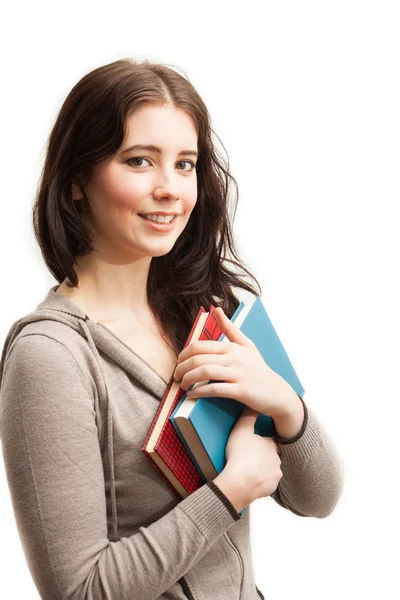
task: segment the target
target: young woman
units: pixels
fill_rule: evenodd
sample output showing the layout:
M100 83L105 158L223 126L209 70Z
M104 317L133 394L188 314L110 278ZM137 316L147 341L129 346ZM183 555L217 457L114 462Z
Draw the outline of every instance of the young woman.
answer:
M251 559L249 528L250 510L238 513L256 499L268 496L297 515L325 518L335 509L343 487L342 463L326 431L294 390L267 366L251 341L229 320L239 303L234 288L258 294L237 269L254 278L238 258L232 235L229 198L230 175L214 147L209 115L201 98L188 79L166 65L122 59L87 73L67 95L51 132L34 210L34 230L46 264L58 282L34 311L14 322L5 340L0 367L0 428L6 472L18 528L29 568L41 597L48 600L120 600L255 599L263 596L256 586ZM226 468L217 477L180 501L140 450L172 373L185 390L196 381L219 380L196 391L202 395L235 397L247 406L228 439ZM230 342L202 341L183 348L200 306L218 305L218 321ZM254 434L254 424L259 412L272 416L278 436L266 439Z

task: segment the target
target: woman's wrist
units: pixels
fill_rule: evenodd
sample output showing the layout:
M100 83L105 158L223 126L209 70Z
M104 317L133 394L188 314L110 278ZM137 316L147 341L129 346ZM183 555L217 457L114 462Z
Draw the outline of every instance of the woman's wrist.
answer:
M245 482L242 477L235 475L233 471L225 467L222 471L213 481L214 483L228 499L234 507L237 512L239 513L252 502L248 494L249 486Z

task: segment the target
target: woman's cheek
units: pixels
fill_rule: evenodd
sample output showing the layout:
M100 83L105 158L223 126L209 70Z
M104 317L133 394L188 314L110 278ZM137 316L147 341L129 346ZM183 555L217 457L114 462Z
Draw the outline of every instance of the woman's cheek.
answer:
M193 210L196 204L197 200L197 195L193 197L189 200L189 205L187 210L191 213Z
M115 191L115 197L118 203L121 210L133 210L136 208L139 210L143 198L146 197L146 192L144 188L143 184L131 182L120 182L117 187Z
M183 202L185 209L185 211L190 212L192 211L196 204L198 195L197 187L197 183L193 181L193 184L187 189L183 192Z

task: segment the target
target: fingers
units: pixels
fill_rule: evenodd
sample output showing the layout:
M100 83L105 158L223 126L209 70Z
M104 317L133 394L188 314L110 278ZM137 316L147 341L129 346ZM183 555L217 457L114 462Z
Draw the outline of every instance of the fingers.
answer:
M247 406L246 405L241 415L241 417L254 417L256 421L257 417L258 419L259 414L258 412L254 410Z
M244 409L238 420L236 421L235 426L239 423L245 423L245 426L251 427L254 433L254 424L260 414L246 405ZM279 457L281 454L281 448L277 442L271 437L266 437L265 440L272 444Z
M253 410L246 406L245 407L239 418L236 421L232 429L238 429L249 428L254 433L254 426L257 419L259 413Z

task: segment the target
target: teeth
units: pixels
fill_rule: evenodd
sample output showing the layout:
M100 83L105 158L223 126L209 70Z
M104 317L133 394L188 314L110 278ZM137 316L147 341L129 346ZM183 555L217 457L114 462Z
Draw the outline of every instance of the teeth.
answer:
M154 222L163 223L169 223L173 220L174 216L174 215L167 216L165 215L143 215L145 218Z

